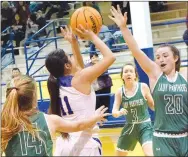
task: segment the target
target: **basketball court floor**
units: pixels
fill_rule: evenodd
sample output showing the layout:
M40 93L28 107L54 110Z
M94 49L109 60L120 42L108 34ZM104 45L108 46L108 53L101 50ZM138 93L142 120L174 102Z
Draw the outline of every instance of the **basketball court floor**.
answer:
M102 145L103 152L103 156L115 156L115 154L116 144L119 136L122 129L123 128L105 128L100 130L99 135ZM138 142L136 146L134 150L135 151L129 152L128 156L144 156L144 153L143 153L141 145Z

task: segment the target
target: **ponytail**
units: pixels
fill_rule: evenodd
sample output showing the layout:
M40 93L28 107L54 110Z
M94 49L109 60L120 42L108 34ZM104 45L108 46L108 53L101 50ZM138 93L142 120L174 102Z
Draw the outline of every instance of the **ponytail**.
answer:
M60 107L58 102L59 98L59 89L58 80L53 77L51 74L49 78L48 77L47 85L50 97L50 105L48 113L51 114L55 114L61 116Z
M61 49L57 49L48 54L45 61L45 65L50 74L50 77L48 78L47 85L50 97L50 105L48 113L53 114L55 114L61 116L61 109L59 103L60 98L59 97L59 88L58 79L54 79L59 77L64 76L64 72L65 64L67 64L67 63L71 65L71 63L68 58L68 57L65 52ZM64 138L68 138L68 134L66 133L62 133L62 134Z
M8 88L7 97L6 101L3 107L3 109L1 113L2 120L1 133L1 149L3 153L12 137L24 129L26 130L34 136L35 136L35 130L32 125L28 118L29 115L26 115L24 112L20 111L18 100L19 94L19 92L18 94L19 89L14 87L12 88ZM28 114L32 114L36 111L32 111Z
M55 79L51 74L49 78L48 77L47 85L50 97L50 106L48 112L49 114L53 114L57 115L61 117L61 110L59 102L59 88L58 79ZM65 138L69 138L69 134L67 133L61 133L64 139Z

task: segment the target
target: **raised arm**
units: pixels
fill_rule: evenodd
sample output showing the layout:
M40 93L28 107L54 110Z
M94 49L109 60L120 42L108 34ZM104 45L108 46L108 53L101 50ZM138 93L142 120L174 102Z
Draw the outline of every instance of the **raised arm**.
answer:
M146 74L150 77L154 77L156 78L161 72L161 71L157 64L154 62L149 58L147 56L144 52L139 49L138 45L133 37L131 33L127 27L127 13L124 14L124 17L122 14L119 5L117 6L118 10L117 10L113 7L112 6L111 12L114 17L110 16L108 17L111 19L117 24L120 29L125 40L129 48L132 53L133 57L137 60L139 64Z
M68 121L64 120L60 117L56 115L47 115L51 117L48 118L48 121L49 119L54 129L59 132L64 132L68 133L71 132L75 132L87 129L92 127L99 121L105 121L105 118L103 117L110 115L107 113L103 113L109 108L105 108L104 106L101 106L100 108L95 111L95 115L91 117L86 118L85 120L75 121Z
M92 66L87 68L83 69L80 74L79 74L82 79L84 82L88 82L90 84L98 77L106 71L110 65L112 65L115 60L115 58L112 52L106 44L96 35L90 30L85 30L81 25L79 30L78 28L77 31L82 36L84 36L84 38L89 40L92 41L99 50L103 56L103 59L99 61L99 62Z
M120 108L120 107L122 100L121 92L121 88L119 89L118 90L115 94L115 97L113 106L112 113L113 117L118 118L118 117L127 113L127 110L123 109L119 110Z
M148 105L150 109L154 111L154 101L149 88L147 84L143 83L142 84L142 88L144 92L145 97L147 100Z
M72 32L71 28L68 28L66 25L64 30L62 27L61 30L62 35L65 39L65 40L69 41L71 45L72 51L74 58L75 61L77 66L78 66L79 69L83 69L84 68L84 64L82 56L80 51L79 44L75 36Z

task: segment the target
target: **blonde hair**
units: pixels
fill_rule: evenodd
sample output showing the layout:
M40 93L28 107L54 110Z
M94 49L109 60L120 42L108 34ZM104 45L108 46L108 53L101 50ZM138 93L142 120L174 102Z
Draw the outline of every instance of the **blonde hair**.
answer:
M37 103L36 86L36 82L31 77L24 75L17 77L13 80L13 85L11 86L7 90L7 97L3 109L1 113L2 120L1 133L1 148L2 152L4 152L8 144L9 140L15 135L24 129L24 130L29 132L30 133L34 136L36 135L36 130L33 126L28 117L38 112L37 108L35 107Z

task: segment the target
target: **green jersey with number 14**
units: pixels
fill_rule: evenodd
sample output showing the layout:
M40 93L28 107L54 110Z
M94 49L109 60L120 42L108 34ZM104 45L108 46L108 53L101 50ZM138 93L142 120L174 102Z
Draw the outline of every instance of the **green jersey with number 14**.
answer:
M43 113L41 112L38 113L34 115L29 118L33 125L37 130L39 137L34 137L29 133L23 129L24 130L20 132L14 136L12 138L8 143L7 147L5 151L6 156L48 156L52 156L53 147L53 143L48 126Z
M176 78L174 82L169 81L165 74L162 74L159 78L154 88L153 93L153 97L155 104L155 120L154 127L155 131L159 131L169 133L174 133L185 132L187 131L188 117L188 91L187 93L188 84L186 80L177 72L176 73Z

